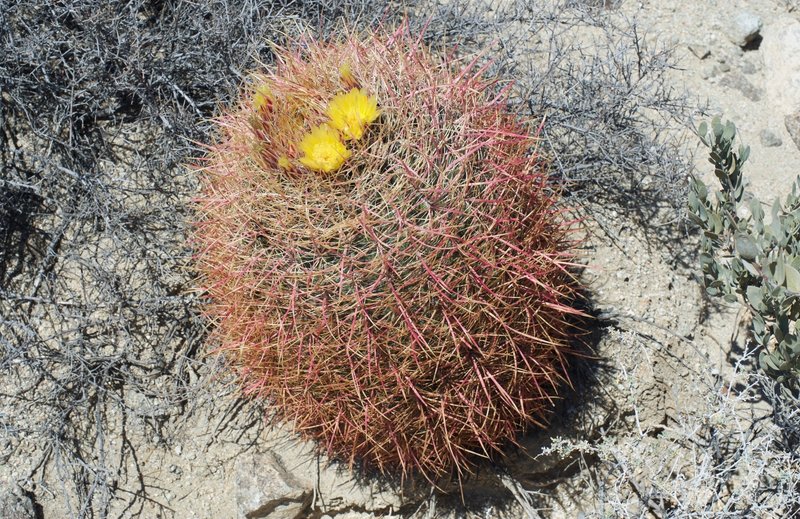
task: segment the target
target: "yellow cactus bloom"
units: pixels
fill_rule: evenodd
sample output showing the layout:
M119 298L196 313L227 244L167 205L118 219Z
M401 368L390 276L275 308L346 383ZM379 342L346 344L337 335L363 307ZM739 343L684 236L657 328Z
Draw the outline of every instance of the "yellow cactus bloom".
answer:
M279 167L283 169L287 169L287 170L291 168L291 164L288 158L284 155L283 155L278 158L278 159L277 163Z
M253 105L256 111L270 111L273 105L273 95L271 90L267 84L261 84L256 89L253 99Z
M329 103L327 113L330 119L330 124L342 133L345 139L351 139L356 140L361 138L367 125L373 122L380 115L380 111L377 107L377 101L373 96L369 96L357 87L348 92L336 95Z
M322 124L304 136L299 145L299 149L305 155L298 160L305 166L313 170L325 172L331 172L336 170L350 157L351 153L342 142L338 132L326 124Z

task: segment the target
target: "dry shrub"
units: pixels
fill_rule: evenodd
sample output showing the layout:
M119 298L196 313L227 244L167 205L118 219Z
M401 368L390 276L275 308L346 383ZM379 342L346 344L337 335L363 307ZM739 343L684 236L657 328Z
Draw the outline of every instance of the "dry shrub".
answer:
M196 409L219 416L239 406L207 381L216 376L216 363L206 363L201 354L205 328L191 284L184 220L197 183L182 165L194 151L191 141L207 139L208 119L240 81L236 71L252 67L254 54L270 59L264 41L280 39L282 34L304 24L329 32L339 16L371 20L385 9L360 0L345 3L310 0L301 2L134 0L129 2L20 0L0 3L0 474L0 480L22 488L43 505L46 517L90 518L156 516L163 479L140 462L177 441L186 425L197 428ZM207 426L219 443L223 436L213 420Z
M220 136L204 161L196 230L197 270L212 302L207 311L217 324L215 337L248 394L271 401L277 415L294 423L298 431L317 440L334 456L407 476L418 472L431 480L472 470L476 457L490 457L528 426L543 424L565 374L570 348L569 317L580 313L569 305L577 288L570 270L571 226L557 207L531 133L507 111L506 93L477 66L437 58L404 27L390 34L375 33L331 43L305 39L277 52L277 66L261 71L239 105L219 120ZM319 173L302 166L298 144L308 132L327 120L326 107L333 97L356 86L378 99L381 115L359 140L344 141L352 155L333 173Z
M188 212L185 202L195 191L194 180L181 166L194 151L191 141L207 141L208 120L220 103L225 103L254 57L272 60L264 41L278 41L303 23L326 35L344 19L363 28L406 11L416 25L428 25L426 39L456 43L465 55L489 48L495 72L516 79L520 112L547 116L540 150L554 156L554 170L569 186L571 201L600 198L605 212L619 211L637 222L653 223L652 209L663 201L682 208L685 200L682 159L663 138L665 116L687 108L667 83L668 54L648 45L635 23L610 11L582 9L579 2L461 0L382 2L358 0L249 1L134 0L130 2L17 0L0 10L0 245L0 403L0 467L19 473L17 481L45 506L45 514L84 518L144 514L142 506L155 506L164 480L138 463L155 450L171 445L179 427L204 428L217 444L227 442L215 421L202 422L196 413L216 406L223 424L235 413L246 423L259 423L257 407L226 399L227 391L199 391L197 379L214 378L218 364L204 362L204 322L198 315L199 300L185 290L192 282L187 263L184 223ZM597 43L580 37L588 26L603 30ZM124 449L109 448L121 435L129 442ZM48 509L60 503L74 506L62 514ZM650 112L665 115L656 121L642 117ZM25 445L39 446L32 454Z

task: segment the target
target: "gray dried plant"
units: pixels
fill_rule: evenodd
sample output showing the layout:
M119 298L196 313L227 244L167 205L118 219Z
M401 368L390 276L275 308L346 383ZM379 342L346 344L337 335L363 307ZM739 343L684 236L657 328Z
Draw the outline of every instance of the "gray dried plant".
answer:
M220 406L211 429L223 428L247 406L234 398L207 399L219 366L203 357L205 324L199 316L201 297L193 292L186 228L195 182L184 166L210 137L208 120L241 84L256 60L270 61L269 41L282 41L285 35L306 29L327 36L344 24L353 27L395 22L404 16L425 32L431 43L470 56L488 49L495 74L516 80L516 107L542 129L542 150L553 158L553 176L564 182L566 196L577 205L596 202L607 219L618 211L643 224L684 202L681 178L687 168L670 133L688 114L687 101L669 89L670 52L642 34L634 21L605 8L578 2L464 2L352 0L263 1L253 0L134 0L122 3L97 0L0 0L0 403L0 461L18 467L15 480L33 495L51 492L63 501L70 518L135 515L149 498L154 483L140 468L137 454L151 441L167 444L184 419L200 405ZM260 423L257 414L245 413L244 424Z

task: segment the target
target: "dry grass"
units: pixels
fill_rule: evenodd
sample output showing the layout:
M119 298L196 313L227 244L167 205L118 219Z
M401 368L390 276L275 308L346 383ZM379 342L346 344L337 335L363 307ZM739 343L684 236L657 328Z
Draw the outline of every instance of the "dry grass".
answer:
M208 120L239 86L255 57L271 62L266 40L278 41L304 23L328 35L343 18L366 28L385 15L385 2L357 1L260 2L241 0L205 2L145 0L126 2L21 0L0 8L0 380L0 466L21 468L14 481L44 502L51 495L70 518L133 516L156 492L158 483L136 463L137 456L169 444L171 434L199 406L226 405L220 425L249 408L216 393L207 399L198 398L197 383L215 375L217 367L202 360L205 323L199 317L200 301L187 290L194 281L188 271L185 221L196 184L181 166L196 150L191 142L208 140ZM407 2L413 24L427 24L429 40L459 45L464 55L491 47L494 72L516 81L517 110L539 122L546 115L540 151L554 158L554 173L568 182L571 200L600 199L599 216L610 218L615 211L639 225L650 226L663 206L683 206L685 162L667 135L688 105L671 90L666 74L671 64L668 50L649 43L634 22L610 11L584 8L585 2L490 2L453 0L446 2ZM775 404L774 429L764 420L740 430L723 399L709 399L708 416L727 416L728 427L709 427L703 416L679 429L679 441L693 441L699 459L712 460L693 473L691 485L725 490L728 509L736 511L736 500L755 502L757 507L739 507L740 516L769 516L770 509L796 511L798 423L797 400L768 390L768 400ZM598 486L596 515L631 516L654 501L649 488L638 497L627 480L655 462L643 454L601 464L587 455L587 482ZM693 506L675 486L677 476L665 470L655 493L672 496L664 516L680 517ZM734 465L759 477L749 496L732 492L742 480L728 477ZM614 431L621 445L638 437ZM657 227L647 234L664 237L670 227ZM699 507L694 516L712 516L713 510ZM675 253L686 254L685 242L676 242ZM209 426L209 436L218 437L217 422ZM593 41L574 37L593 30ZM122 434L127 442L109 447ZM149 444L155 434L163 443Z

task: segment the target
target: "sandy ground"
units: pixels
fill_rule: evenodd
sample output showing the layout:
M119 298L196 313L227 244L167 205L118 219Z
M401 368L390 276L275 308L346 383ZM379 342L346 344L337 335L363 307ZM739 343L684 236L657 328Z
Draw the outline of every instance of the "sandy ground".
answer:
M591 463L591 445L609 444L619 463L638 458L653 460L636 477L645 485L669 474L685 474L686 487L679 491L684 500L702 499L705 489L694 487L692 450L674 439L677 435L708 418L709 393L719 389L718 378L733 377L730 337L737 332L736 307L709 308L692 276L691 240L674 239L671 246L652 238L652 233L617 220L604 229L590 224L586 279L600 309L617 325L607 327L595 348L607 366L592 373L596 383L587 389L590 398L571 399L550 431L524 439L524 452L510 461L508 471L530 491L541 517L573 517L603 513L597 505L615 491L587 484L585 464ZM430 500L404 496L369 479L365 480L315 457L312 446L296 441L284 426L264 424L242 409L220 381L209 381L201 398L177 419L164 420L159 431L144 424L148 417L128 417L131 437L109 439L113 448L124 449L128 442L142 446L118 484L120 491L113 508L124 517L221 519L241 517L242 484L255 473L263 473L283 496L257 517L324 517L351 518L386 517L526 517L524 507L511 497L513 487L494 474L485 474L467 485L466 507L458 506L459 498L440 497L436 508ZM788 190L800 163L800 151L783 124L793 99L800 99L800 84L791 96L785 89L793 80L784 55L787 45L775 40L788 25L800 23L800 10L779 0L728 1L700 0L624 1L618 11L638 19L651 37L674 47L678 63L672 74L675 88L687 90L700 106L707 105L707 117L718 115L735 120L742 140L753 148L746 171L755 194L766 201ZM35 494L44 518L68 517L51 473L44 480L26 481L31 468L22 460L7 461L0 468L0 481L17 481ZM761 44L745 50L728 40L731 19L744 10L762 19ZM703 150L686 139L700 172L711 180ZM126 510L126 498L145 486L151 499ZM583 452L551 443L552 437L589 442ZM782 143L771 147L760 136L769 129ZM534 459L546 445L554 445L551 454ZM768 413L768 407L748 408L755 416ZM26 445L32 456L42 446ZM625 431L611 438L608 431ZM634 484L626 493L638 493Z
M699 105L707 105L709 117L716 115L735 121L742 142L750 146L752 151L747 171L755 195L766 202L787 191L797 174L796 165L800 152L785 128L783 117L797 108L797 61L791 57L792 47L783 39L787 27L795 27L800 17L798 8L780 0L719 2L712 0L697 2L668 1L664 2L625 2L620 9L640 19L651 33L675 46L679 70L675 70L674 81L676 87L685 89L698 100ZM762 21L761 42L743 50L730 40L731 28L740 13L751 13ZM779 146L765 146L759 134L765 130L773 132L783 143ZM696 156L698 169L706 172L706 157L701 153ZM691 51L692 47L701 55L708 53L703 59Z

